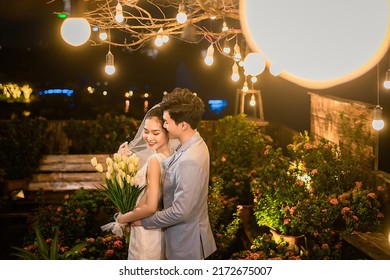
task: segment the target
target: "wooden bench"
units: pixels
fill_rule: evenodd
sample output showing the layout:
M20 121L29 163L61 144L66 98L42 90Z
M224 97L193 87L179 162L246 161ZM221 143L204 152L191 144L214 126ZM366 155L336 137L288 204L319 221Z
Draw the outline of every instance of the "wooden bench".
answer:
M384 260L390 260L390 244L388 239L381 233L373 233L369 232L367 233L355 232L357 233L342 234L343 244L343 249L342 258L345 259L361 259Z
M105 165L105 160L108 155L102 154L97 155L83 154L78 155L45 155L42 159L38 171L34 174L32 179L27 188L30 191L36 191L41 189L45 191L65 191L81 189L94 189L104 182L101 176L91 164L91 159L95 156L99 162Z

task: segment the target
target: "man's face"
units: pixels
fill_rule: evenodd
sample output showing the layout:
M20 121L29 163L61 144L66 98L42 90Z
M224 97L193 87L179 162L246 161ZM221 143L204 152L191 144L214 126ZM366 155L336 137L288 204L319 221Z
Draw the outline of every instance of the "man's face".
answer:
M168 111L164 111L163 114L164 124L164 128L168 131L169 137L169 138L174 139L176 139L180 137L181 131L180 127L176 124L174 120L172 120Z

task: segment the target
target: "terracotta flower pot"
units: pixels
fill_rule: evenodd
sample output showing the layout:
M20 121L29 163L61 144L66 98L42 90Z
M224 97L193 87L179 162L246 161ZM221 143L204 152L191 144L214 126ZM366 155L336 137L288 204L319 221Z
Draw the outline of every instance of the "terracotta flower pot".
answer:
M276 243L282 242L282 240L286 241L288 244L288 248L294 250L299 250L301 247L305 247L305 236L303 235L296 236L290 235L285 235L277 233L275 230L270 229L270 233L271 232Z

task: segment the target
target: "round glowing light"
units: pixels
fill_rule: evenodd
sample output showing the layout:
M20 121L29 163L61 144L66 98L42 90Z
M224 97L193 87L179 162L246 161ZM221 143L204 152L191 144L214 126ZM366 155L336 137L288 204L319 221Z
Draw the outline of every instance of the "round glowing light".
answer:
M384 128L384 121L382 120L373 120L372 125L375 130L380 130Z
M106 65L105 68L105 72L109 75L111 75L115 73L115 66L113 65Z
M176 17L177 22L181 24L185 23L187 20L187 16L185 12L179 12Z
M62 37L64 41L70 45L74 46L78 46L82 45L87 42L90 37L91 33L91 28L89 23L86 19L79 17L70 17L65 19L61 26L60 32Z
M270 73L274 76L277 76L281 74L282 73L282 69L277 65L273 63L273 64L270 65L269 69Z
M108 34L104 31L102 31L101 33L100 31L99 38L104 41L105 40L108 38Z
M354 0L334 1L322 0L314 1L310 0L292 1L244 0L240 0L240 21L245 38L252 50L261 53L269 64L274 63L280 66L283 71L280 76L301 86L318 89L331 87L354 79L362 75L376 65L385 54L389 47L390 39L390 2L386 0Z
M387 89L390 89L390 81L385 81L384 83L384 87Z
M247 55L244 60L243 65L245 72L247 75L256 76L260 74L264 71L265 67L265 62L261 55L257 53L252 52Z
M161 47L162 46L164 42L162 37L161 36L157 36L154 42L157 47Z
M211 56L206 56L204 60L205 64L209 66L211 66L213 64L214 60L215 59Z

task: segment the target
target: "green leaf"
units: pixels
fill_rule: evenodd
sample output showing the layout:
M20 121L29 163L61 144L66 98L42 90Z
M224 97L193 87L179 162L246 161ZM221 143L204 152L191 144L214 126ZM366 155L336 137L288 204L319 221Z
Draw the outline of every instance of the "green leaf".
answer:
M43 259L49 259L49 250L47 245L45 242L45 240L42 235L38 227L36 225L35 229L36 235L37 236L38 248L39 253L42 255Z
M39 257L35 255L29 251L26 250L22 248L12 246L10 247L18 252L14 252L10 254L17 257L18 257L24 260L39 260Z

